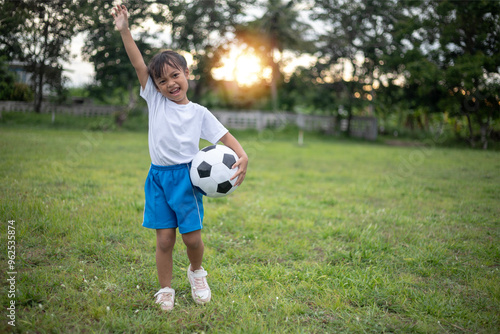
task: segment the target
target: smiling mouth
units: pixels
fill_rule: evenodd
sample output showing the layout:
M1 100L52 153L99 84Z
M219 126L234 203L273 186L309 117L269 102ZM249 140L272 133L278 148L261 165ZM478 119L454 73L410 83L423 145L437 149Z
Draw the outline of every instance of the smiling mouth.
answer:
M174 95L180 92L180 88L176 88L172 90L171 89L170 94L174 94Z

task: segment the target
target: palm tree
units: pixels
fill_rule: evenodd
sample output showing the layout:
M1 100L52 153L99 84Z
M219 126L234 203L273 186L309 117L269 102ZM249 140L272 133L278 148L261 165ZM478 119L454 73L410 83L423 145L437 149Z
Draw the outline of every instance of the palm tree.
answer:
M305 36L307 31L312 29L309 25L300 21L298 11L295 0L284 1L282 0L267 0L264 14L259 18L242 26L238 27L236 33L239 40L253 47L257 50L262 50L267 59L267 63L272 69L271 91L272 105L274 112L278 109L279 102L277 89L278 83L281 79L280 66L281 68L280 60L276 61L275 56L276 52L282 54L284 50L303 51L309 50L312 43L306 41Z

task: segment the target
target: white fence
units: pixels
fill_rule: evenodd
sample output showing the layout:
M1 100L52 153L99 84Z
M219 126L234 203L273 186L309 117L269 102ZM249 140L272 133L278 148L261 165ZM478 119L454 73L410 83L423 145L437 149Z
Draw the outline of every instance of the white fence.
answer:
M101 106L89 104L75 105L58 105L50 103L42 103L41 109L41 113L49 113L77 115L90 117L93 116L102 116L111 115L123 107L111 106ZM32 103L13 101L0 101L0 113L4 111L8 112L12 111L23 112L30 112L34 111L34 104Z
M247 111L243 112L239 111L213 111L213 113L219 120L223 124L228 128L237 129L247 129L252 128L260 131L266 128L278 128L290 124L296 125L302 129L310 131L320 130L330 133L334 131L335 125L335 119L330 116L304 115L285 112L269 113L258 111Z
M260 131L267 128L278 128L290 124L298 126L301 129L308 131L321 131L330 134L340 131L347 131L347 124L342 124L348 121L344 119L338 128L336 125L336 119L332 116L307 115L284 112L273 113L269 113L258 111L213 111L213 113L219 120L223 124L227 127L233 129L256 129ZM351 118L350 131L350 135L354 137L370 140L376 140L378 132L378 126L376 117L361 117L355 116Z
M361 138L369 140L376 140L378 132L378 128L377 119L374 117L362 117L356 116L351 119L350 130L350 135L354 137Z
M338 127L334 116L305 115L286 112L271 113L259 111L223 111L217 110L212 112L225 127L232 129L256 129L260 131L267 128L279 128L290 124L298 126L301 129L308 131L321 131L330 134L340 131L346 131L347 127L346 120L342 120ZM42 113L70 114L84 116L91 116L112 115L123 107L109 106L81 105L66 106L43 103L42 106ZM371 140L377 139L377 119L374 117L352 117L350 127L350 136ZM12 111L29 112L33 111L33 104L31 103L8 101L0 101L0 116L2 111Z

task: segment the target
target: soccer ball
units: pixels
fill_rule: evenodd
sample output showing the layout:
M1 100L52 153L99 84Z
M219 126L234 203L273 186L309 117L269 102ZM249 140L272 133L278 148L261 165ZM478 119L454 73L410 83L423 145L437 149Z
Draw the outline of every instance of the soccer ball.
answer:
M237 179L230 180L233 175L237 172L238 168L232 169L232 167L239 158L234 151L228 147L223 145L213 145L201 149L194 157L190 170L190 176L192 184L201 190L204 195L211 197L220 197L225 196L233 192L236 188L234 185Z

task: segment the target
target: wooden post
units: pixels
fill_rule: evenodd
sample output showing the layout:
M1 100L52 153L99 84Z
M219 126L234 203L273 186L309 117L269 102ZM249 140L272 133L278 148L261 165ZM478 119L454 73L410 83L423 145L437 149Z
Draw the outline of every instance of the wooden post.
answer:
M303 144L304 135L303 130L299 130L298 141L298 145L300 146L304 145Z

